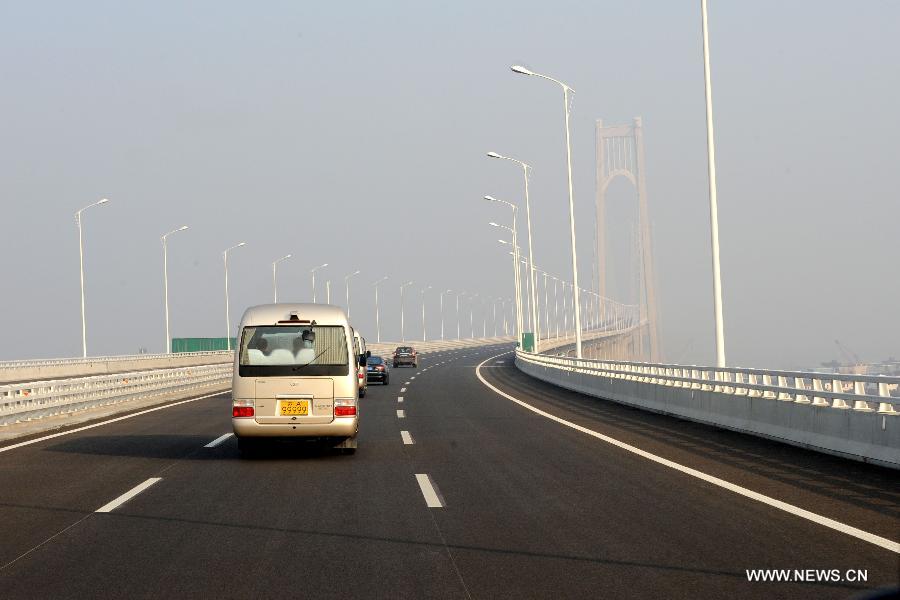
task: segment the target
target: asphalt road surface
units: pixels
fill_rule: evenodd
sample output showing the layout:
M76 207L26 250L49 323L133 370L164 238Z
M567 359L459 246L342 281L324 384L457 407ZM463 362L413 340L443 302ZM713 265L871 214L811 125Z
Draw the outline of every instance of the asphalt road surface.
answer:
M538 414L491 389L487 383L530 406L656 456L892 542L900 541L900 488L896 472L604 402L541 384L514 369L509 346L428 353L417 368L392 369L389 387L373 385L361 403L359 451L348 457L322 447L279 445L258 459L241 460L231 431L228 393L185 402L10 449L18 440L0 445L0 597L5 598L358 598L848 598L881 586L898 585L899 554L888 548L704 480ZM747 569L824 570L832 581L748 582Z

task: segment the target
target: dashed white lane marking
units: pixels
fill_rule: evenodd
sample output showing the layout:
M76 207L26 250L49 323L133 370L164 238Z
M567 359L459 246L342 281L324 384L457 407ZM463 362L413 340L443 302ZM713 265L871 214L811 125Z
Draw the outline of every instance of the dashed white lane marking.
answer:
M401 418L399 419L405 418L405 411L403 410L397 410L397 418Z
M150 478L95 511L98 513L108 513L115 509L124 503L158 482L162 479L157 477L155 478Z
M411 375L410 380L414 380L416 377L417 376L412 376Z
M414 443L413 439L409 432L407 431L401 431L401 436L402 440L405 445L413 445Z
M228 391L225 391L188 399L148 409L123 416L62 432L48 435L4 447L0 447L0 453L54 438L71 434L87 430L153 412L196 401L222 395Z
M402 403L404 401L404 397L402 396L398 396L397 399L398 403Z
M215 439L204 446L206 448L212 448L217 446L234 435L233 433L227 433Z
M407 388L404 387L400 389L400 392L403 393L405 392Z
M416 478L426 502L426 505L430 508L441 508L445 506L438 494L436 485L427 474L416 474Z
M487 359L476 367L476 375L483 384L501 396L541 416L591 436L647 459L756 501L873 544L900 554L900 543L856 528L732 483L656 455L636 447L543 411L502 391L485 380L480 371L487 361L509 353L504 353Z

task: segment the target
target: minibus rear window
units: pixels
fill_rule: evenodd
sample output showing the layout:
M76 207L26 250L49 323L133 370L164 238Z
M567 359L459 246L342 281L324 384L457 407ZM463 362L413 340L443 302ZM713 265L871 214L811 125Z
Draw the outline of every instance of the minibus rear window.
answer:
M241 376L290 375L337 375L345 373L349 365L345 329L341 326L309 325L311 326L269 326L245 327L242 333L239 360L240 372Z

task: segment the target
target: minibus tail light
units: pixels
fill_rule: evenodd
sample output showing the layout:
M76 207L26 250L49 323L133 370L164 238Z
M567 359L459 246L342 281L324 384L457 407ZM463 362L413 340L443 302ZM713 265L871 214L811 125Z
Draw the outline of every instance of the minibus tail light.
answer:
M355 416L357 413L356 401L352 398L336 398L334 402L334 416L338 417Z

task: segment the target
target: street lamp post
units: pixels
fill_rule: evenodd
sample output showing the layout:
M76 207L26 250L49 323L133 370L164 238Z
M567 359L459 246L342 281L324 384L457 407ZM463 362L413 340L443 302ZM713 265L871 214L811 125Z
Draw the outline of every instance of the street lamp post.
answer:
M520 289L520 280L518 264L519 262L519 247L517 241L517 207L513 204L507 201L497 199L491 196L484 196L484 199L492 202L496 202L507 205L512 209L513 214L511 231L512 235L513 252L515 253L516 268L515 273L517 320L517 343L522 343L523 323L522 303ZM493 223L490 223L495 226L500 226Z
M433 287L429 285L421 290L422 319L423 339L422 337L424 343L426 340L426 331L425 308L425 292Z
M356 275L360 274L361 270L357 270L350 274L345 276L346 301L347 305L347 317L349 321L351 314L350 286L350 278Z
M461 339L460 320L460 312L459 301L460 297L466 294L465 290L456 294L456 309L457 331L457 340Z
M443 296L446 294L453 293L450 289L440 292L440 309L441 331L441 340L444 341L445 337L444 333L445 326L444 313L444 309Z
M707 0L701 0L703 51L705 86L709 189L712 263L713 277L714 311L717 366L723 369L726 365L722 297L722 289L720 268L716 173L712 100L708 32Z
M312 302L316 304L316 271L317 271L328 266L328 262L318 266L311 269L312 289Z
M330 280L326 280L326 304L331 304L331 280L329 279Z
M178 232L183 231L188 229L186 224L161 236L161 241L163 249L164 259L164 292L165 314L165 323L166 345L165 353L171 353L171 341L169 325L168 281L167 272L167 238L171 235Z
M477 297L478 299L478 294L469 294L470 303L469 301L470 323L470 339L474 339L474 322L473 318L474 308L474 302Z
M576 340L576 358L582 358L582 347L580 314L577 260L576 247L575 224L571 150L570 127L569 94L575 92L568 85L551 77L531 71L521 66L512 66L512 70L517 73L546 79L558 84L563 88L564 94L565 123L566 135L568 184L571 249L573 278L573 298Z
M109 201L106 197L81 209L76 212L76 221L79 233L79 248L80 272L81 308L83 357L87 358L86 337L86 326L85 305L84 282L83 249L82 213L89 208L107 203Z
M226 341L228 351L232 350L231 346L230 323L229 293L228 288L228 252L234 249L245 246L246 242L240 242L240 243L230 247L223 251L225 282L225 305L226 327Z
M521 303L519 281L519 274L520 268L516 250L519 248L513 243L514 250L510 252L513 258L514 282L515 321L516 326L517 344L521 343L521 320ZM512 243L501 239L497 240L504 245ZM507 227L500 225L495 226L509 230Z
M380 279L376 281L372 284L374 288L375 292L375 299L376 333L376 339L380 344L380 322L379 305L379 301L378 288L379 284L387 280L389 276L385 276Z
M400 290L401 320L401 341L405 341L404 316L404 291L407 286L412 285L413 281L409 281L400 285Z
M533 255L533 238L530 214L529 183L529 173L530 165L517 159L501 155L495 152L488 152L487 156L514 162L522 166L524 178L524 186L528 240L528 259L530 267L528 280L531 315L531 320L535 335L534 341L536 349L540 338L539 326L535 325L538 321L538 311L536 302L535 277L536 279Z
M288 259L292 257L292 254L288 254L272 262L273 284L273 291L274 303L277 303L277 275L276 268L278 263Z

